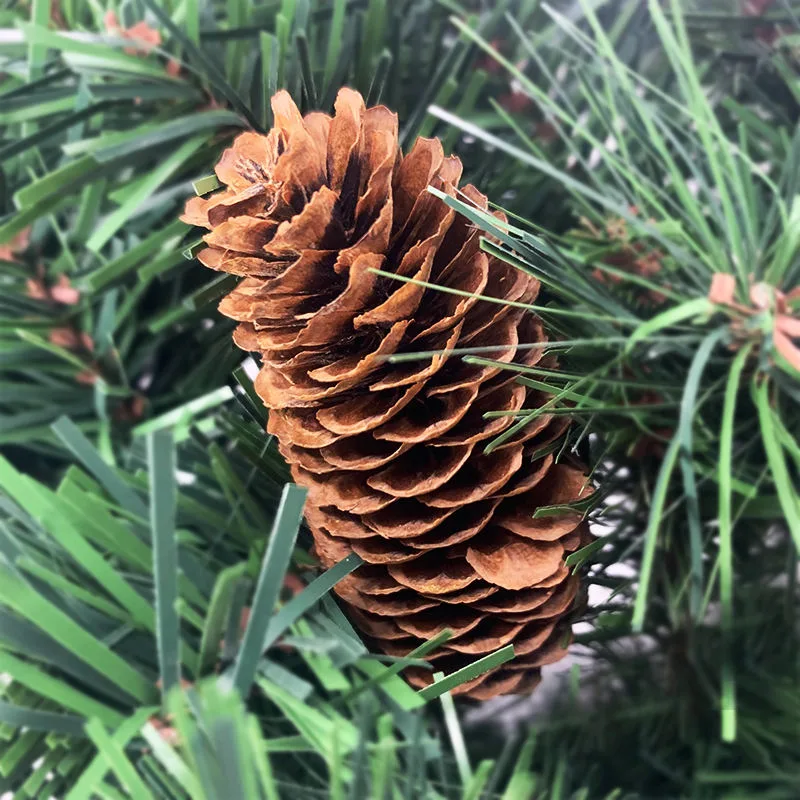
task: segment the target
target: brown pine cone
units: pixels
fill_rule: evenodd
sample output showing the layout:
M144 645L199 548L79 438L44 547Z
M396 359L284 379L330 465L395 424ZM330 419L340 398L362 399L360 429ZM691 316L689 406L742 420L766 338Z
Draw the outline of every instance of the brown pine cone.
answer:
M244 277L219 306L222 313L240 322L234 337L240 348L260 354L262 365L254 386L270 411L268 430L275 435L296 481L310 490L306 516L321 562L327 567L354 551L367 563L335 587L356 625L384 652L402 656L447 627L454 636L431 657L436 668L449 672L512 642L516 658L458 688L474 698L531 691L539 681L539 667L562 658L570 633L568 620L580 586L563 559L589 540L579 513L532 519L538 506L573 502L590 492L581 469L553 459L566 428L564 417L543 415L485 454L486 444L514 424L514 415L484 420L484 412L538 407L546 397L517 383L499 364L541 362L543 347L526 346L547 341L539 319L516 304L533 302L539 281L480 250L478 229L425 189L430 185L486 210L488 200L472 186L457 187L462 168L458 158L444 156L439 140L419 138L405 157L399 150L397 116L382 106L366 109L359 93L342 88L335 103L335 117L313 112L303 118L285 91L272 98L275 126L267 135L243 133L223 155L215 171L226 188L211 197L190 199L183 220L211 229L199 258L205 266ZM497 365L473 364L441 352L453 348L490 346ZM431 672L410 668L408 678L416 686L431 682ZM418 360L389 363L388 355L429 352ZM377 269L411 279L413 283L375 275ZM448 293L421 286L419 281L448 287ZM476 300L478 293L498 301Z

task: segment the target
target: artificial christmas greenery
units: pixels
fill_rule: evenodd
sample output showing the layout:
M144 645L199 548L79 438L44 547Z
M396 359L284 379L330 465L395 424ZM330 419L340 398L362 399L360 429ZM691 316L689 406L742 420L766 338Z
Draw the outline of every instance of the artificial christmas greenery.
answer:
M56 797L795 798L800 792L800 737L797 543L800 536L798 374L798 40L800 9L791 0L575 3L340 0L262 2L32 2L0 9L0 253L4 293L0 305L0 614L0 789L16 797ZM213 166L242 129L262 134L275 124L267 99L286 88L302 110L330 112L343 85L399 113L398 144L407 155L417 136L438 136L490 200L487 208L436 184L415 196L452 217L487 260L542 284L536 298L495 295L524 326L542 320L542 361L497 359L497 341L454 342L446 361L469 373L499 370L536 405L486 407L483 416L508 441L548 418L572 422L552 456L558 470L579 457L598 489L591 501L520 515L519 525L547 526L550 513L586 516L596 537L565 559L569 570L588 571L589 599L572 646L573 670L560 682L550 665L527 713L518 697L476 708L452 699L460 687L513 659L507 647L436 671L458 619L408 657L370 653L333 597L371 574L356 553L324 570L312 551L321 523L310 503L309 530L299 521L304 500L267 428L268 417L215 306L239 281L225 274L212 281L194 260L203 244L177 217L187 197L214 192ZM488 307L475 286L448 283L446 276L386 273L386 296L409 286L442 309ZM410 350L383 362L381 377L420 369ZM402 675L432 675L435 682L417 691ZM279 368L269 397L291 395Z

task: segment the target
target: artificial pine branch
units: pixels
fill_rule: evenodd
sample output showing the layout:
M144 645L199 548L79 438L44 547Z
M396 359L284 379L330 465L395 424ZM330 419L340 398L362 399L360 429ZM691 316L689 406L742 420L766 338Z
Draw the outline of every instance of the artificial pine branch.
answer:
M798 484L797 376L791 371L793 331L793 291L800 273L793 236L798 150L794 4L774 4L766 19L695 8L683 19L675 3L663 15L639 2L605 4L597 19L527 3L336 2L329 3L205 4L124 4L113 21L95 4L33 4L0 10L1 215L3 273L0 446L16 468L5 473L0 546L8 587L23 581L31 603L3 602L3 672L14 674L1 706L2 791L49 795L92 784L114 798L142 782L160 796L213 796L224 773L239 765L245 789L327 797L330 783L363 794L364 785L432 797L602 795L618 787L632 797L792 797L797 794L796 633L796 549L789 534ZM464 726L465 755L446 699L444 716L397 713L393 703L424 703L396 678L404 663L381 666L368 656L329 597L294 623L293 634L267 652L246 721L234 696L220 696L213 673L235 659L241 620L287 471L261 433L263 413L242 373L233 391L255 426L227 408L229 374L239 361L224 326L203 323L228 284L201 282L181 252L197 253L174 216L191 183L206 176L226 143L248 121L269 128L265 97L287 86L307 110L314 97L327 110L344 82L414 121L406 136L436 134L461 155L471 179L518 218L483 245L489 255L528 265L545 285L535 310L545 322L563 368L524 373L528 387L557 392L550 410L579 420L572 444L591 456L595 478L611 493L602 519L612 530L569 564L594 563L592 581L612 596L594 600L578 642L587 645L599 672L580 681L595 702L577 703L573 690L536 722L540 735L499 755L498 738ZM130 690L155 699L158 660L145 606L153 602L145 435L177 425L178 467L194 481L177 489L181 630L210 684L167 700L173 721L132 700ZM631 619L646 540L652 554L648 593L637 607L646 635L632 635ZM734 293L712 293L714 314L695 316L717 273L733 277ZM196 749L198 725L216 736L210 775ZM733 349L714 344L704 365L697 348L716 325ZM661 466L677 431L690 433L691 459L683 435L669 476ZM312 563L302 531L293 574ZM652 319L688 301L671 323L655 331ZM51 425L63 412L73 416L90 445L67 424ZM779 292L750 291L750 270ZM660 471L665 492L659 515L651 512ZM122 686L113 666L147 676ZM101 560L74 555L85 543ZM698 501L685 503L687 475ZM472 363L492 363L487 353L472 353ZM698 385L685 389L693 363ZM188 767L175 775L175 753Z
M351 2L272 3L234 12L227 3L194 4L173 23L171 3L125 5L118 12L85 3L70 4L47 17L45 3L4 12L0 42L1 81L0 158L3 162L0 223L5 301L2 309L3 379L7 387L0 400L7 422L0 430L0 445L26 468L50 476L64 465L48 426L61 413L69 413L83 430L102 445L105 458L127 445L132 427L224 386L239 360L224 323L205 328L212 304L226 288L206 279L182 256L197 244L174 218L192 182L202 178L234 134L249 126L269 128L271 111L264 100L278 88L290 88L304 111L331 107L338 87L347 83L375 101L389 102L409 123L403 137L432 132L438 122L426 112L427 102L452 103L462 113L490 114L489 97L508 93L508 79L462 38L451 39L447 8L428 0L400 4ZM480 175L483 187L516 192L518 209L532 214L543 193L517 191L523 186L513 168L458 140L455 129L448 135L449 147L464 146L467 170ZM486 35L509 38L504 16L497 11L480 19ZM308 60L296 45L298 38L308 43ZM374 82L372 70L382 64L383 80ZM35 61L28 69L23 62L30 52ZM60 411L49 401L58 396Z
M517 80L565 126L573 140L591 146L598 162L594 178L582 182L542 161L536 150L512 149L478 127L462 121L464 130L559 178L575 196L576 224L572 231L532 234L522 222L506 225L483 213L475 220L502 243L492 251L541 277L553 295L551 310L565 339L581 344L564 362L570 377L557 380L552 399L584 425L582 437L595 435L604 461L598 473L628 471L624 512L612 511L600 576L623 560L638 583L629 619L631 632L670 630L694 650L698 628L720 607L724 644L719 674L722 738L737 740L736 668L732 652L741 629L735 596L779 577L794 583L798 540L798 396L800 320L798 309L795 164L800 143L795 131L784 129L775 142L743 112L731 131L695 62L679 7L673 2L671 23L655 2L649 9L679 93L666 94L659 84L630 72L595 18L589 36L553 10L554 19L589 55L573 69L584 76L583 93L589 104L612 103L617 119L593 129L556 99L556 88L539 87L516 65L506 64ZM495 49L477 34L471 36L489 53ZM605 197L595 190L601 180L610 183ZM786 636L794 637L794 621L786 621ZM755 162L768 152L769 170ZM453 206L469 214L466 205L454 199ZM776 113L771 124L780 125L784 116ZM603 314L614 307L617 319ZM453 115L439 115L458 125Z

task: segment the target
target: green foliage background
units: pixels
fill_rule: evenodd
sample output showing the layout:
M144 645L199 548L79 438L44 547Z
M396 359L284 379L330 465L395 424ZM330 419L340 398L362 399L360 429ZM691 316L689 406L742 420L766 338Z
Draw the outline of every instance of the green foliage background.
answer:
M798 645L797 547L800 542L798 369L775 342L780 316L798 318L800 273L800 8L794 3L693 3L382 0L30 1L0 7L0 248L0 480L0 790L16 797L469 798L794 798L800 793L800 652ZM532 310L544 318L562 369L522 369L517 378L552 395L548 407L519 415L521 426L545 410L575 418L568 440L591 462L601 501L588 510L603 538L576 555L596 590L574 651L583 657L555 694L509 737L501 717L461 726L468 710L447 691L472 675L456 672L417 694L398 675L441 642L403 660L370 655L327 592L359 562L350 559L318 575L300 519L303 498L264 431L265 414L215 307L231 278L210 279L191 258L198 242L176 216L192 191L205 192L218 154L241 128L269 128L268 96L287 87L304 109L327 108L342 83L399 112L403 142L435 134L465 162L465 175L511 215L507 226L454 202L490 235L483 247L540 277L544 292ZM708 300L712 277L733 275L737 308ZM144 20L161 41L146 53L122 33ZM507 647L472 667L477 671L514 656ZM761 282L770 301L755 309L749 290Z

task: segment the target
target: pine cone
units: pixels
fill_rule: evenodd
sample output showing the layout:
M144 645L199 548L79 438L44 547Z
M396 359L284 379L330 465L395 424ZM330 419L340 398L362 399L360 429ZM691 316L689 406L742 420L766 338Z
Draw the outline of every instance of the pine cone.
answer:
M540 320L518 305L534 301L539 287L535 278L479 250L479 230L425 189L430 185L486 210L488 200L472 186L457 187L462 168L458 158L444 156L439 140L419 138L406 157L399 151L397 117L383 106L366 109L359 93L342 88L335 103L335 117L313 112L303 118L285 91L272 98L275 126L267 135L243 133L223 155L215 171L226 188L211 197L190 199L183 220L210 229L198 259L208 267L244 277L220 305L220 312L240 322L234 337L240 348L260 354L262 365L254 386L270 411L268 424L298 483L310 490L306 516L320 561L327 567L354 551L367 563L335 587L356 625L385 653L402 656L447 627L455 634L431 659L447 673L512 642L516 659L458 687L474 699L530 691L539 681L539 667L562 658L570 635L568 617L579 592L579 580L565 567L564 558L589 540L579 513L532 518L538 506L573 502L590 492L581 469L553 459L567 424L563 416L542 415L526 427L512 431L515 410L540 406L547 397L514 381L517 373L501 368L508 363L555 365L542 356L545 337ZM491 363L471 363L443 352L458 347L492 347ZM406 675L414 686L431 682L431 672L410 668ZM418 360L390 363L386 357L403 353L429 353ZM485 445L504 431L512 435L486 454ZM486 420L485 411L512 412ZM379 276L376 269L415 281ZM451 292L427 288L420 283L438 284Z

